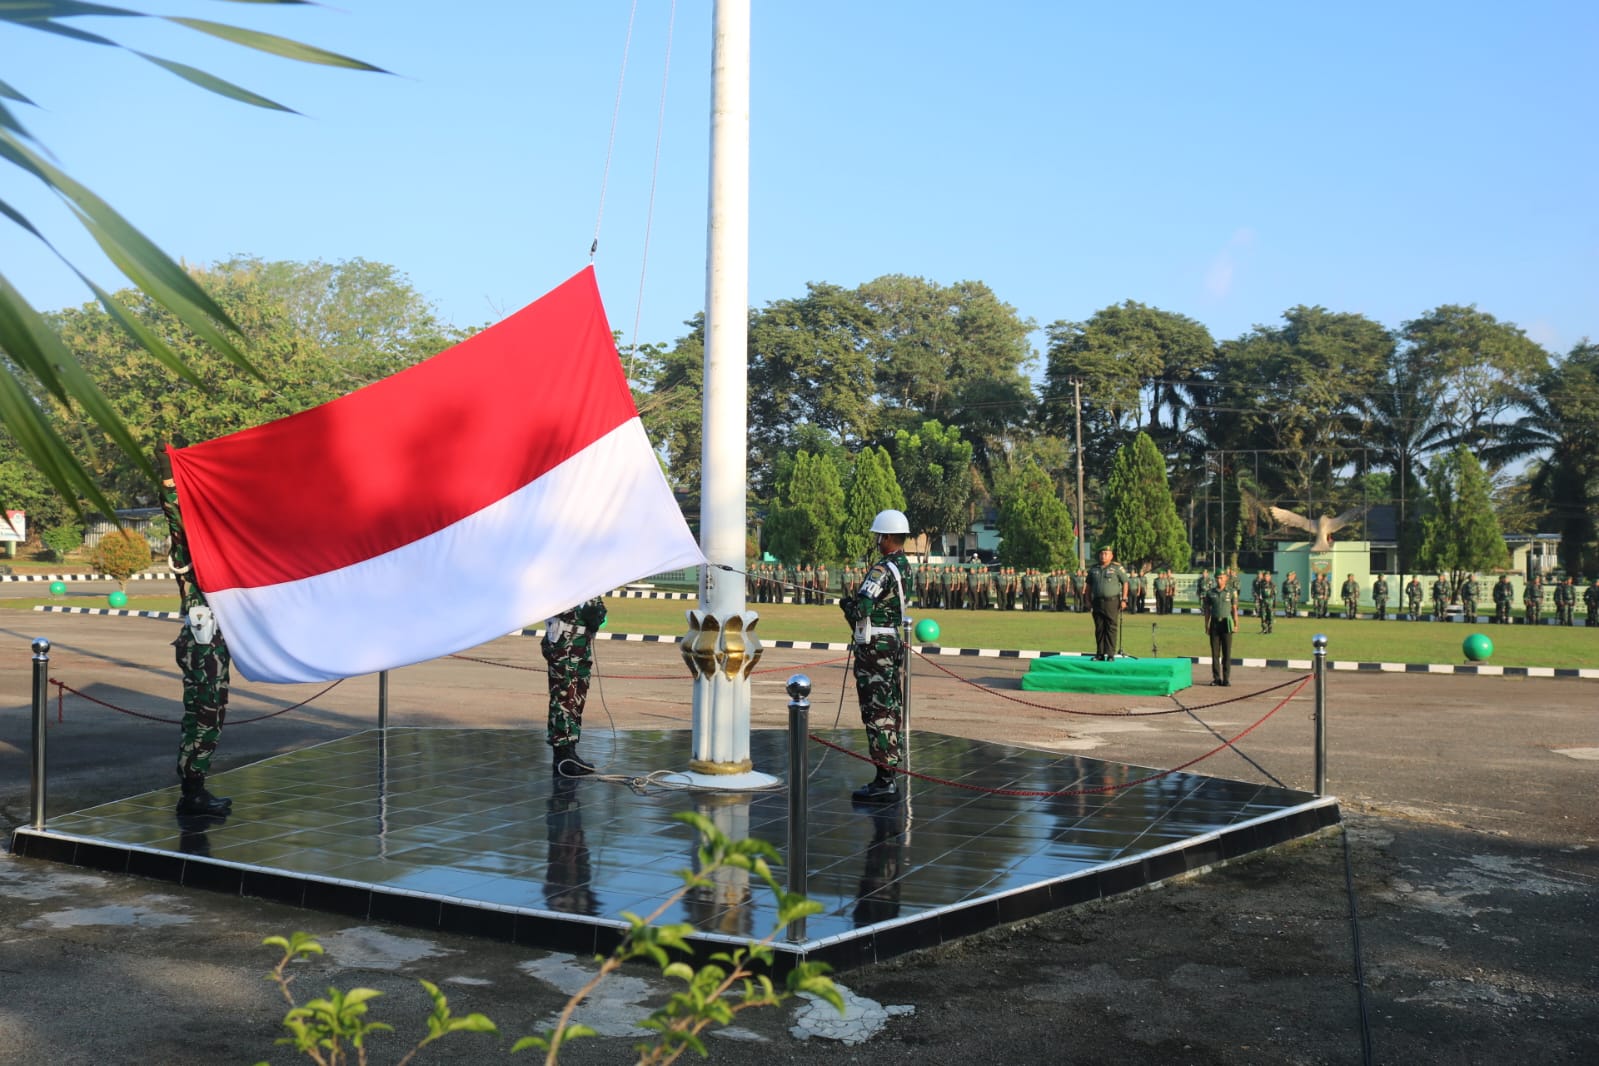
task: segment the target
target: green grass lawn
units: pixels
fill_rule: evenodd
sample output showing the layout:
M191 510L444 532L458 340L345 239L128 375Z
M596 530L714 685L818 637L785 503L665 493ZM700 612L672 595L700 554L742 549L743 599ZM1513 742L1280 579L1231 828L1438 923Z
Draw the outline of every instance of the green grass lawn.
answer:
M1277 618L1272 635L1259 634L1258 620L1245 616L1234 641L1234 657L1310 659L1314 633L1327 634L1329 659L1340 660L1445 663L1465 663L1461 642L1471 633L1484 632L1494 643L1491 665L1599 668L1599 628L1584 628L1580 614L1576 627L1534 627L1391 621ZM935 618L942 631L939 643L947 647L1077 651L1093 651L1092 623L1087 613L935 611L915 611L913 616ZM1209 656L1209 644L1198 615L1123 615L1123 649L1133 656ZM758 634L765 640L842 642L848 639L849 628L836 606L760 605ZM609 599L607 631L679 635L686 630L685 613L696 601ZM176 611L176 595L142 595L145 582L130 582L128 610ZM6 607L24 610L41 603L104 608L105 597L67 596L55 599L45 594L38 597L0 601Z

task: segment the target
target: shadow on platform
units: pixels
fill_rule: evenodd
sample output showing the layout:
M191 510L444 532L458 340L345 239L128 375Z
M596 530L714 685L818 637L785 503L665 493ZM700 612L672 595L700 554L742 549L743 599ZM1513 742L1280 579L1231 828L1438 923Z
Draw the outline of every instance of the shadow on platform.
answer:
M553 779L541 731L392 728L368 731L212 776L213 791L232 797L234 814L223 821L175 817L177 786L49 819L44 829L19 828L11 845L18 854L293 904L370 920L491 937L547 949L586 954L610 952L627 929L621 911L648 914L683 884L676 871L695 864L695 833L671 815L697 809L732 837L760 837L783 849L788 825L786 791L728 794L637 787L599 779ZM1322 829L1341 818L1335 798L1178 772L1121 788L1155 771L1095 759L924 733L913 742L915 771L953 784L913 781L909 803L871 809L852 804L849 791L870 776L867 764L813 744L808 809L808 894L825 908L775 945L778 970L809 958L847 969L1056 909L1145 886ZM692 923L698 945L718 950L771 932L775 903L763 885L720 875L713 889L688 897L661 919ZM589 732L582 751L607 774L643 775L685 765L691 744L685 731ZM756 768L786 767L786 732L756 731L750 743ZM858 751L864 747L859 730L817 734ZM1056 796L1006 795L1002 792L1074 792Z

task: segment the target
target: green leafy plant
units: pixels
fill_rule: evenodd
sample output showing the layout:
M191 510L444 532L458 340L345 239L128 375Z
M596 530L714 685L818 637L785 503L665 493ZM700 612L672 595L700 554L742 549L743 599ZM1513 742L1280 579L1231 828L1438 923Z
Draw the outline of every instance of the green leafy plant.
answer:
M701 1034L711 1025L727 1025L743 1010L780 1005L801 992L827 1001L843 1014L844 1002L822 962L803 962L789 972L781 989L762 971L773 962L772 941L792 923L822 910L822 904L784 890L769 865L779 857L774 847L758 839L731 840L704 816L686 811L673 817L696 828L701 838L696 869L679 871L684 884L646 917L623 911L630 931L614 953L601 959L597 973L568 1000L551 1030L519 1039L511 1048L512 1054L531 1048L544 1051L546 1066L555 1066L564 1042L598 1034L591 1028L571 1021L579 1005L607 978L629 962L646 959L658 965L663 976L682 985L667 1001L639 1024L657 1034L652 1041L635 1045L641 1066L667 1066L689 1049L709 1055ZM279 1039L322 1066L342 1066L353 1052L356 1063L366 1064L366 1037L393 1027L367 1019L367 1004L382 993L372 989L328 990L327 996L298 1005L291 992L287 966L296 959L324 953L320 943L298 931L290 937L272 936L262 942L284 953L268 978L278 985L290 1007L283 1022L290 1035ZM777 920L768 936L734 951L714 953L698 968L669 953L692 954L693 926L687 923L653 924L691 892L713 888L718 872L741 869L764 882L777 900ZM454 1018L437 986L422 980L436 1007L428 1020L428 1035L399 1061L404 1066L422 1047L454 1031L497 1032L494 1023L480 1013Z
M91 561L96 570L117 580L119 587L125 590L128 577L148 566L151 560L150 544L143 535L133 530L119 529L105 533L93 550Z
M68 525L48 529L41 535L41 541L51 552L56 561L64 562L70 553L82 546L83 539L82 530L78 526Z
M288 965L297 959L325 953L321 945L307 934L297 931L289 937L275 936L265 938L263 945L278 948L284 953L267 978L277 984L290 1008L282 1022L289 1035L278 1039L278 1044L287 1045L322 1066L342 1066L352 1060L364 1066L368 1062L366 1040L370 1034L392 1031L392 1025L367 1019L368 1003L383 994L372 988L356 988L345 991L330 987L325 996L299 1005L291 989L293 978L286 973ZM453 1032L498 1033L492 1021L478 1012L461 1017L453 1016L445 996L434 983L419 980L435 1005L427 1020L427 1034L398 1061L404 1066L425 1046Z

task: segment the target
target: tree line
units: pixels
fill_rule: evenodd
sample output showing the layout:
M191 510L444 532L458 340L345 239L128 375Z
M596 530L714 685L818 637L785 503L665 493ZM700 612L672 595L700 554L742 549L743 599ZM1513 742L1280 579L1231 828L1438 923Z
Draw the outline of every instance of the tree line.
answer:
M1439 521L1479 489L1465 463L1479 463L1489 511L1503 533L1560 532L1562 563L1572 571L1599 571L1595 495L1599 488L1599 346L1583 341L1561 357L1545 351L1518 327L1471 306L1442 305L1392 330L1362 315L1300 305L1237 338L1219 342L1194 318L1131 301L1043 327L1044 351L1032 346L1038 327L980 282L938 283L894 274L851 288L812 282L805 293L749 312L749 505L758 548L791 562L834 563L862 556L871 513L888 505L905 509L918 533L954 534L991 515L1002 537L1005 562L1023 566L1075 565L1078 527L1094 542L1149 543L1147 562L1180 568L1187 555L1226 561L1278 538L1265 504L1306 513L1385 508L1394 516L1402 564L1432 569L1444 550ZM195 382L173 376L96 303L52 313L48 319L144 450L207 439L316 405L412 364L470 334L441 320L397 269L368 261L288 263L241 257L191 272L239 327L258 378L218 355L178 317L133 289L116 296L196 372ZM674 342L639 345L622 353L643 419L692 521L698 512L704 321L697 315ZM148 476L72 405L39 387L30 394L117 507L153 503ZM0 495L42 530L71 522L73 513L8 434L0 434ZM1082 463L1084 515L1077 515L1077 464Z

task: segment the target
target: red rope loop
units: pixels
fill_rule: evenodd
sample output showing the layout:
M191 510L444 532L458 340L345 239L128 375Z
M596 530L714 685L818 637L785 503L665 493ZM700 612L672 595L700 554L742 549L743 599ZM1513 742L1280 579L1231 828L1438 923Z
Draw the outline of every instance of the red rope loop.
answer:
M58 721L62 720L61 712L64 702L64 694L68 692L87 701L128 716L171 725L181 725L182 721L147 714L113 704L78 690L52 677L49 682L58 688ZM251 718L233 720L226 724L232 726L248 724L273 718L308 705L342 683L343 678L334 681L321 691L300 702L276 711Z
M809 734L809 739L824 746L891 772L931 783L992 795L1023 797L1049 798L1114 793L1153 781L1184 770L1230 747L1256 729L1290 702L1313 677L1308 675L1298 681L1294 689L1254 723L1214 748L1184 763L1129 782L1085 788L1048 791L994 788L936 777L897 767L888 767L868 757L814 734Z

